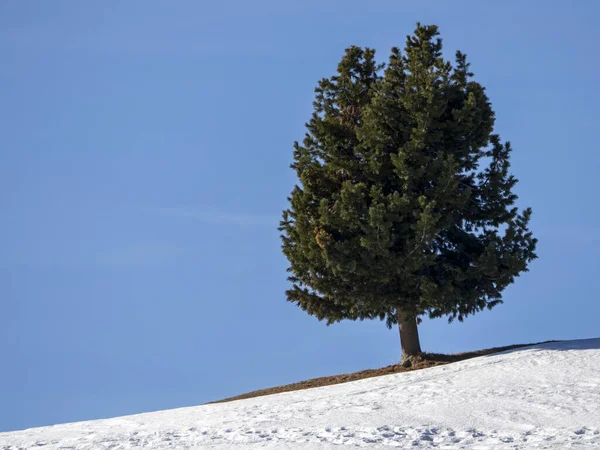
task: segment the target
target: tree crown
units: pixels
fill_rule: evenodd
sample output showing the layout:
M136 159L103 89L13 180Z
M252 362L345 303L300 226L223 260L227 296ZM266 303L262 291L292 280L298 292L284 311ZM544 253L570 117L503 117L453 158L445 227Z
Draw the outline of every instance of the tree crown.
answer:
M536 240L528 229L531 208L521 212L514 206L517 196L512 192L517 180L509 173L511 146L493 132L494 112L482 86L473 80L465 54L457 51L454 65L444 59L437 27L417 25L414 35L408 36L403 52L393 47L387 64L377 64L372 48L348 47L333 77L322 79L315 90L314 110L302 143L295 142L292 166L300 182L293 190L281 224L283 251L290 263L292 288L286 292L287 298L312 315L331 323L344 319L386 319L388 326L396 322L396 309L415 316L462 318L502 302L502 292L535 258Z

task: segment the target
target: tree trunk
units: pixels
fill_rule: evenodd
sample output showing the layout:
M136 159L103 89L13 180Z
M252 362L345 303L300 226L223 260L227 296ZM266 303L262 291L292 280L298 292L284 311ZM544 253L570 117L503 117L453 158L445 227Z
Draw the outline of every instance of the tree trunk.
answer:
M398 308L397 313L402 353L402 362L406 361L415 356L421 353L421 350L417 325L417 318L405 313Z

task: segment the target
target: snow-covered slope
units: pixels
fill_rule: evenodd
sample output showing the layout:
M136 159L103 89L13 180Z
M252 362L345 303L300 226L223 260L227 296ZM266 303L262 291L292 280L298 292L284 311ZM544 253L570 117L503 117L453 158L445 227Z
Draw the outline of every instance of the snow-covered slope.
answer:
M222 404L207 405L103 420L75 423L0 434L0 449L127 449L131 448L184 449L272 448L276 449L353 448L487 448L600 448L600 338L546 344L423 370L362 380L346 384L280 394Z

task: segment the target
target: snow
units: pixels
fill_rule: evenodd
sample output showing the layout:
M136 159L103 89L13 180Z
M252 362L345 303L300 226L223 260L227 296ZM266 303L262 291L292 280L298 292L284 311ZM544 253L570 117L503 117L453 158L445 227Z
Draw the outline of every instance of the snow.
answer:
M229 449L233 448L302 449L364 448L371 449L395 448L483 449L526 448L531 449L600 448L600 338L544 344L429 369L362 380L344 384L231 402L25 430L0 434L0 449L129 449L140 448L163 449Z

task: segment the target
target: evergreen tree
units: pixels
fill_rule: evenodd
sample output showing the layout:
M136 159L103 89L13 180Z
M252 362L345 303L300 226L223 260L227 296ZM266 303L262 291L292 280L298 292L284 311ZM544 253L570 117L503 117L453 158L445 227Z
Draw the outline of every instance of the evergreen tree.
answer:
M280 227L283 251L290 263L292 288L287 291L287 299L328 324L345 319L384 319L389 327L399 324L403 361L421 352L417 326L423 316L463 320L466 316L501 303L503 290L535 259L536 240L528 229L531 208L520 212L513 206L517 197L512 191L517 181L509 172L511 147L493 132L494 112L482 86L473 80L465 54L457 51L455 64L444 60L437 26L417 26L414 36L408 36L404 51L393 48L387 64L376 64L374 49L348 47L333 77L319 81L312 115L302 144L295 142L292 166L301 182L293 190Z

